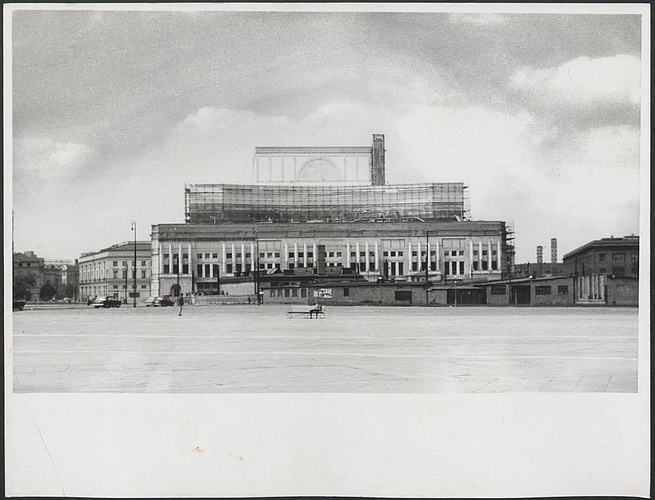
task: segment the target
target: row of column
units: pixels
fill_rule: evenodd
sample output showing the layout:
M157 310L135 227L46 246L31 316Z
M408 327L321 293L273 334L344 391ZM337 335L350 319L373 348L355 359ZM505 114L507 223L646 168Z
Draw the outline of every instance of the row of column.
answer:
M373 248L375 270L381 270L380 248L378 242L354 243L355 258L350 257L354 246L347 240L345 255L345 267L349 268L352 263L367 263L367 268L370 261L371 248ZM222 243L221 254L221 274L227 274L227 253L231 250L233 271L237 263L236 250L240 250L242 268L244 272L249 264L250 270L254 272L257 261L256 246L252 241L249 246L251 256L250 263L246 263L246 243L233 244ZM297 267L302 263L305 267L308 263L308 242L303 242L301 247L296 241L291 245L285 241L283 255L280 261L284 268L288 268L291 261ZM429 262L435 262L438 270L440 259L440 246L439 241L428 242L416 241L415 246L419 264L423 263L422 251L424 247ZM491 270L492 255L492 242L488 241L485 246L487 250L487 258L483 259L483 241L477 243L478 252L477 259L474 258L474 242L469 241L469 258L471 265L476 260L481 263L485 259L490 263L487 269ZM413 259L412 253L414 248L412 241L408 241L406 249L407 253L406 257L385 257L386 261L393 262L407 261L407 270L411 270ZM173 266L175 262L172 243L167 245L169 260L169 273L173 275ZM501 244L499 240L496 244L496 254L497 270L501 271ZM193 267L193 260L190 243L186 244L189 274ZM179 266L183 265L183 246L180 242L176 247ZM164 267L163 244L159 252L159 268L162 275ZM311 246L314 264L317 260L317 244L312 241ZM213 264L210 268L210 278L214 277ZM433 246L435 250L435 259L432 258L431 254ZM289 248L293 249L293 257L289 257ZM364 250L364 258L360 257L362 249ZM302 259L298 250L302 248ZM480 264L477 269L483 269ZM405 249L396 249L397 252Z

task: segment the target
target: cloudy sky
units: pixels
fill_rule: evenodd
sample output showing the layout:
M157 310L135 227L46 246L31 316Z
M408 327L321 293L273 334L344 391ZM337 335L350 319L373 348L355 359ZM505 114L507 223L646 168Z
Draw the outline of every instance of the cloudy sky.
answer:
M386 134L388 183L463 181L469 186L473 219L510 221L515 227L518 262L535 261L537 244L549 248L551 236L559 239L560 256L591 239L639 232L641 16L628 14L392 13L380 5L377 12L163 12L76 10L16 10L11 17L12 84L14 250L31 250L48 259L77 257L82 253L132 239L130 220L137 221L139 239L148 239L151 224L184 221L184 183L252 182L252 155L256 146L368 146L374 133Z

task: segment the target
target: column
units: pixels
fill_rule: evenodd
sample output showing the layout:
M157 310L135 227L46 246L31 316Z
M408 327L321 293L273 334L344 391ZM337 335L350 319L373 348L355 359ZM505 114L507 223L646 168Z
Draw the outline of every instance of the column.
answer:
M482 242L481 239L478 243L478 269L481 270L483 269L482 264Z
M169 274L173 274L173 259L172 248L172 244L170 244L168 245L169 253Z
M355 259L356 265L356 270L359 274L359 270L360 266L359 267L360 257L359 242L356 242L356 261Z
M226 274L226 245L223 241L222 246L222 253L221 270L221 274L224 275Z
M182 254L182 244L180 243L178 243L178 274L182 275L182 261L183 263ZM181 294L181 289L180 292Z
M469 273L471 278L473 275L473 244L472 240L469 240L469 266L470 271Z
M492 247L490 239L487 243L487 247L488 267L488 271L491 271L492 269L492 264L491 266L492 258Z
M308 267L307 247L307 243L305 241L303 244L304 267Z
M298 266L298 246L297 242L294 242L294 267L297 268Z
M158 246L159 253L158 251L158 269L157 276L161 275L163 271L163 247L160 243Z
M422 246L420 241L421 240L417 241L417 245L418 265L418 270L420 273L422 268L423 262L424 262L421 254L422 250Z
M366 271L368 272L370 271L369 254L369 241L365 242L365 259Z
M378 242L376 241L374 245L375 259L376 270L379 276L382 276L383 269L382 268L379 257L379 251Z
M255 266L257 258L255 255L255 246L254 242L251 242L251 272L254 272L255 270Z
M497 267L498 271L501 271L501 264L502 260L501 255L501 243L499 240L497 243Z
M349 268L350 266L350 244L348 240L346 243L346 259L345 264L346 268Z
M235 274L236 270L236 260L235 245L233 242L231 246L232 256L232 273Z
M407 269L406 274L408 274L413 271L412 270L411 264L412 266L412 247L411 240L408 240L407 253L408 253L407 264Z
M427 270L429 274L430 269L430 265L431 257L430 252L431 254L431 246L429 240L426 243L426 252Z
M245 249L245 245L242 241L241 248L241 268L243 273L247 272L246 271L246 264Z
M313 246L313 267L318 267L317 260L317 246L315 241L314 240L312 244Z
M192 262L193 264L192 258L191 245L189 242L187 246L188 248L188 266L189 274L192 275L193 271Z
M440 272L440 261L439 263L440 255L439 241L437 238L435 245L436 245L435 250L435 263L437 272Z
M289 242L285 241L284 246L284 269L288 269L288 243Z

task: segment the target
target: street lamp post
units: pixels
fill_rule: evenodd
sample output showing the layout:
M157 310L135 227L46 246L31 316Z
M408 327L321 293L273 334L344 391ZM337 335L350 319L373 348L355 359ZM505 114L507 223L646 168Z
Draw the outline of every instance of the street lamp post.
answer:
M137 237L136 222L132 220L131 224L131 228L134 232L134 244L133 265L133 307L136 308L137 281Z

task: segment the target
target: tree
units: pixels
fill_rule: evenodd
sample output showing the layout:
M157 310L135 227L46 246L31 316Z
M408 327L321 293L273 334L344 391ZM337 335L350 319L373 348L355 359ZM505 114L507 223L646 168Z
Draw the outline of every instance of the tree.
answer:
M32 292L32 288L36 286L36 276L32 273L27 274L14 275L13 284L13 299L24 300L29 301L31 297Z
M49 283L47 283L41 287L39 294L40 298L44 301L48 301L50 300L56 295L57 291L55 287Z

